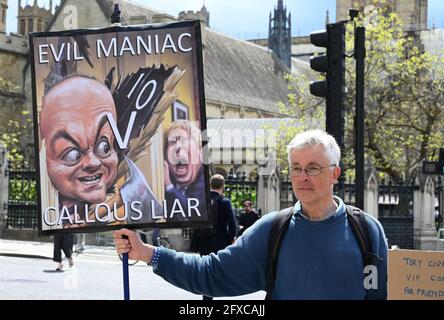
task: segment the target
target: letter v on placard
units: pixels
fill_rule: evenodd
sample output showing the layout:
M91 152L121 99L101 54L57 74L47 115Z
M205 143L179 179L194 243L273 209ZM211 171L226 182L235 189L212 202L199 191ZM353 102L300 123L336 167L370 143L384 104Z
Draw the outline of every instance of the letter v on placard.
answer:
M135 120L137 113L137 111L133 111L131 114L128 125L126 129L125 135L123 141L121 135L117 127L116 121L115 120L111 112L106 113L107 118L110 124L112 130L117 142L120 149L123 150L127 149L130 136Z

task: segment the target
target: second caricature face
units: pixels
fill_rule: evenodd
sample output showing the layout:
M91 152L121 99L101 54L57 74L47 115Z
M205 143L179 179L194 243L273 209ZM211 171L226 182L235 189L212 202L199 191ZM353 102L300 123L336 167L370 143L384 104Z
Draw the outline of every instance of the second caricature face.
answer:
M171 129L168 135L167 155L170 173L174 178L176 182L183 186L188 186L195 181L202 164L202 155L201 148L192 136L190 131L181 128Z
M111 94L108 89L97 81L80 77L72 77L53 87L45 98L41 116L40 128L46 143L46 160L49 176L55 187L68 203L62 203L62 205L71 205L79 201L91 203L98 203L105 201L107 189L113 185L117 175L118 157L114 147L114 136L105 114L111 113L116 120L116 113L114 104Z

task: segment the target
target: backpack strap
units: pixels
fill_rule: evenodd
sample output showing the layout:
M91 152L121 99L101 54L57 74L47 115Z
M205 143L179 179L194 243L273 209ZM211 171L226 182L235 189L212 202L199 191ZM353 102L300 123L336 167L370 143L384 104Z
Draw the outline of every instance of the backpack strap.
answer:
M346 205L346 209L348 220L350 223L351 228L360 248L363 260L364 266L371 265L375 265L379 259L376 255L372 253L371 247L371 243L367 227L367 222L365 221L364 212L360 209L356 207L350 205Z
M293 212L293 207L279 211L273 221L268 241L268 255L266 285L266 300L271 300L272 296L272 292L276 276L277 259L278 257L283 237L290 223Z

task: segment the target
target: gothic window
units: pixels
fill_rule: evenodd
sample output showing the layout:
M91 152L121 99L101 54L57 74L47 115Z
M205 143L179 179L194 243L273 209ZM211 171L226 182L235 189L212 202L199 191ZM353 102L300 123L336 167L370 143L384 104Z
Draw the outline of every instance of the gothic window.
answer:
M26 23L25 19L21 19L20 22L20 34L24 35L26 31L25 28Z
M29 32L33 32L34 31L33 24L33 19L29 19L29 26L28 30Z
M6 11L4 8L2 11L2 23L5 24L6 22Z
M38 32L43 31L43 24L42 20L38 20L38 25L37 30Z

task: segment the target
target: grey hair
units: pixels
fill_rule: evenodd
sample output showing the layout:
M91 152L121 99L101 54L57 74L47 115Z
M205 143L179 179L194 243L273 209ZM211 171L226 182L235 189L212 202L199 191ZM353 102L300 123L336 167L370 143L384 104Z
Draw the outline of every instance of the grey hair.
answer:
M338 145L334 137L322 130L318 129L304 132L296 135L287 147L288 158L288 162L291 167L291 161L290 157L292 150L298 150L317 145L322 145L324 149L326 157L329 159L330 163L339 166L339 163L341 155L340 147Z

